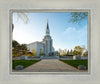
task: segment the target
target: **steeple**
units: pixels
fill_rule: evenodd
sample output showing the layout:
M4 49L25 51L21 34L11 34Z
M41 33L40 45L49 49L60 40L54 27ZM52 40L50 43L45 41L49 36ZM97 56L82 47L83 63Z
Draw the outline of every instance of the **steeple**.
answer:
M46 31L46 35L50 35L50 32L48 22L48 18L47 20L47 26Z
M48 24L48 20L47 18L47 22Z

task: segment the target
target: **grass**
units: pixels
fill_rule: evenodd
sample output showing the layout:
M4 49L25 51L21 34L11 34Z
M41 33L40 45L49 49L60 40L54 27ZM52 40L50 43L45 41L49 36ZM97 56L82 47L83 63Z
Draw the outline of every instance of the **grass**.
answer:
M25 66L23 67L25 68L35 63L41 61L39 60L13 60L12 63L12 67L14 70L16 66L19 65Z
M86 66L86 69L88 69L88 60L59 60L70 65L75 67L76 68L79 66L77 65L82 65Z

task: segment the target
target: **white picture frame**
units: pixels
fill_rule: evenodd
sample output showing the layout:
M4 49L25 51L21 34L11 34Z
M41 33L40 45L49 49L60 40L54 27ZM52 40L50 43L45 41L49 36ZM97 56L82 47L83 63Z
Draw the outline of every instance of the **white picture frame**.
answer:
M9 43L10 41L9 52L10 52L9 55L9 70L10 74L23 74L24 75L31 74L35 75L33 74L67 74L65 75L70 74L70 75L73 74L77 74L75 75L82 74L90 74L91 66L91 55L90 54L92 53L89 53L88 58L88 70L84 72L80 71L81 72L26 72L28 73L24 72L20 71L22 72L18 71L20 72L13 72L12 69L12 42L13 38L12 40L13 34L12 25L13 17L13 13L37 13L37 12L42 13L46 13L50 12L48 13L53 12L54 13L59 12L63 13L66 12L64 13L69 12L87 12L88 14L88 27L87 31L88 33L86 38L89 38L87 43L88 47L88 51L91 52L91 44L90 46L91 42L91 38L90 33L91 35L91 31L90 24L91 26L90 19L91 19L90 16L90 10L88 9L73 9L75 10L71 9L11 9L9 12L9 27L10 25L9 29L10 33L9 34Z
M1 67L0 80L2 84L28 84L26 83L33 84L53 84L69 84L76 83L81 84L83 83L90 84L92 83L99 84L100 82L99 78L100 76L99 72L100 74L99 60L100 62L99 50L100 48L98 47L99 45L100 40L99 37L99 33L100 29L98 28L100 24L99 23L99 9L100 7L98 1L99 3L99 0L91 1L91 4L89 1L85 1L79 0L81 1L76 0L72 0L70 1L66 0L62 0L56 1L58 0L48 1L42 0L39 2L34 0L27 3L27 0L18 1L16 0L12 1L8 1L2 0L0 3L1 6L0 9L1 14L0 17L1 18L0 23L1 23L0 28L1 38L0 36L1 41L0 46L0 66ZM10 61L9 60L9 55L11 54L10 49L11 51L11 39L9 38L11 34L10 35L11 30L8 28L12 26L10 25L9 24L9 11L12 9L29 9L33 10L33 9L37 10L41 9L46 10L55 10L53 9L60 10L89 10L91 15L90 16L90 21L91 25L89 25L90 27L89 33L90 35L88 40L90 49L89 55L91 55L89 59L90 59L90 62L89 62L91 66L90 69L89 74L53 74L54 73L50 74L49 73L45 74L38 73L30 74L11 74L9 68ZM77 4L77 5L75 4L76 2Z

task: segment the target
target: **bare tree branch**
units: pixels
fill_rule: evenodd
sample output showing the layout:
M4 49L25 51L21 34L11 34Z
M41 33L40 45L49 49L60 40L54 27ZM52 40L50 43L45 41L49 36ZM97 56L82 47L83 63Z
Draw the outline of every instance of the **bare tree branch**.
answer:
M17 22L19 19L23 20L23 21L26 25L29 21L29 18L26 13L17 13L18 19L17 17Z

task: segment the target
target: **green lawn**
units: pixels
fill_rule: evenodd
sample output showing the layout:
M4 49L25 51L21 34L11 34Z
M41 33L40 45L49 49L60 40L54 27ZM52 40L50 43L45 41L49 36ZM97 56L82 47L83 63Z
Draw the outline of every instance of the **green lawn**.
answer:
M12 63L12 67L14 70L17 65L21 65L25 67L24 68L33 64L40 61L41 60L13 60Z
M86 66L86 69L88 69L88 60L59 60L61 61L68 64L77 68L79 66L77 65L82 65Z

